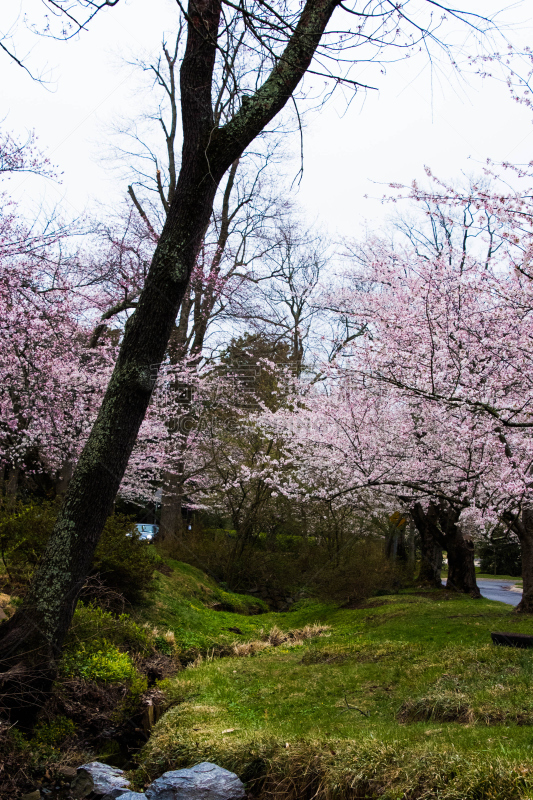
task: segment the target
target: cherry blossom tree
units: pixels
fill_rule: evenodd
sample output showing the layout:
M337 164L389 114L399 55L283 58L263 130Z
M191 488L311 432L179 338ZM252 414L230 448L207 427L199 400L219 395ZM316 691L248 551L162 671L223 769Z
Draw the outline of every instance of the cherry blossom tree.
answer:
M502 191L502 184L491 187L472 186L466 195L441 184L433 194L414 189L416 201L446 209L449 225L459 210L463 215L460 234L463 247L448 245L433 258L407 262L400 256L397 263L399 270L377 268L375 287L380 289L368 293L375 325L387 344L367 343L367 368L383 382L422 404L441 407L450 418L459 412L471 418L470 427L477 426L485 452L493 455L478 466L479 477L469 490L472 502L503 519L519 537L524 555L524 592L520 610L531 611L531 564L526 556L530 550L528 524L531 495L531 337L532 289L529 265L532 244L530 190ZM401 305L391 304L384 314L384 299L392 291ZM528 172L522 168L518 171L526 180ZM466 246L469 235L473 242Z
M56 172L49 160L39 149L37 145L38 140L35 132L30 132L24 141L5 130L0 132L0 177L4 178L9 177L14 173L31 173L47 177L57 178Z
M42 225L38 220L31 223L25 221L17 205L4 192L0 217L0 399L1 416L0 437L0 460L8 493L14 495L21 469L32 472L45 469L53 474L60 469L68 453L78 453L88 432L101 391L101 357L96 369L83 359L84 332L79 323L86 303L83 295L78 293L77 252L72 243L73 228L52 214ZM16 172L31 172L49 177L55 174L47 159L36 149L34 135L21 145L12 135L0 135L0 171L4 178Z
M532 286L529 268L531 253L531 191L506 192L473 185L466 195L441 185L431 193L413 187L413 200L423 205L428 216L428 235L410 232L407 241L390 244L376 238L353 250L354 264L345 274L344 285L324 301L365 334L344 346L328 373L328 391L307 397L296 415L279 412L271 422L296 430L291 452L300 454L299 482L332 498L352 495L366 488L392 494L411 508L421 535L447 549L450 563L448 583L459 590L475 592L472 528L504 520L520 539L523 555L524 592L520 610L532 611L533 565L529 559L532 449L531 422L531 356Z

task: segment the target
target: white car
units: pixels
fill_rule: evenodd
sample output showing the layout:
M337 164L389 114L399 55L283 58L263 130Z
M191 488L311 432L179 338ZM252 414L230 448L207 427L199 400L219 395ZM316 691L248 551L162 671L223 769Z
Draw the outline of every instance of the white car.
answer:
M135 525L140 535L140 539L143 540L151 541L157 533L160 527L154 524L140 523Z

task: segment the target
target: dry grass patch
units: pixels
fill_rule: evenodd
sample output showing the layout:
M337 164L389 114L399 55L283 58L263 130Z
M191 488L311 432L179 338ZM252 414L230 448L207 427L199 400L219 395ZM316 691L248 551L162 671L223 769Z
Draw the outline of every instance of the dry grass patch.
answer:
M6 619L12 616L15 610L14 606L11 602L12 599L10 595L0 592L0 620Z
M433 722L453 722L471 724L476 720L476 716L468 701L468 696L454 691L431 694L415 699L408 699L403 702L397 715L398 721L403 723L420 721Z
M218 658L229 656L242 657L254 656L263 651L283 645L286 647L299 645L308 640L324 635L330 630L331 626L314 623L299 629L290 630L285 632L275 625L267 632L260 629L261 638L244 642L234 641L231 645L214 647L205 654L199 654L187 665L187 669L193 669L203 664L209 663Z
M300 629L295 629L285 632L276 626L274 626L260 639L247 642L235 642L232 647L233 656L241 657L252 656L268 648L282 646L280 645L293 646L301 644L305 641L324 635L332 626L315 623L306 626Z

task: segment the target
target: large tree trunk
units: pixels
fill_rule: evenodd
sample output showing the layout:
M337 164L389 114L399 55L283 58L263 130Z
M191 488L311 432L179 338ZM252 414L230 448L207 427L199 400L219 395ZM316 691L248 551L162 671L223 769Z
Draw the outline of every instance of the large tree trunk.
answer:
M427 536L421 537L421 559L418 577L418 584L433 586L437 588L442 588L442 580L441 576L443 559L443 553L442 549L432 537Z
M440 572L443 549L447 551L448 559L448 575L446 586L448 590L469 594L477 599L481 595L476 582L474 559L474 545L471 537L464 533L459 523L460 509L456 509L443 501L438 503L430 502L426 511L417 502L411 510L411 514L421 538L422 559L419 580L430 585L441 585Z
M459 531L453 535L447 536L448 572L446 588L455 591L471 594L472 597L479 598L481 594L477 586L474 559L474 543L466 537Z
M522 512L521 518L517 519L511 518L511 526L519 538L521 549L522 567L523 589L522 599L518 605L516 610L521 613L533 613L533 506L525 506Z
M224 173L290 98L308 66L338 0L307 0L284 52L263 85L222 129L214 127L211 92L222 0L191 0L187 18L188 29L187 44L180 74L183 133L182 165L175 194L136 311L127 322L118 358L99 413L77 465L45 553L21 608L0 627L0 697L13 718L30 722L54 677L54 669L107 516L111 510L151 396L153 368L163 360L172 329L211 215L215 193Z
M173 204L162 232L136 311L127 323L117 362L96 421L76 467L53 533L22 607L0 629L0 664L4 671L2 693L5 705L19 711L18 716L28 722L32 702L20 713L20 699L14 695L20 690L20 681L12 682L13 670L26 673L28 699L35 690L42 694L54 677L54 666L72 618L77 599L91 566L95 549L122 479L151 395L153 368L163 360L169 338L211 215L217 182L211 175L206 151L213 124L210 91L215 51L206 30L215 41L221 5L216 0L195 4L196 28L190 23L187 47L182 67L182 79L186 84L184 98L184 144L181 174Z
M39 693L46 690L41 667L43 659L51 666L60 653L63 640L71 621L78 596L92 563L94 552L106 519L109 515L150 398L151 390L150 366L162 362L168 339L197 251L210 217L215 188L211 181L200 186L200 175L194 175L197 192L191 192L190 180L177 198L175 219L169 219L154 258L154 264L135 313L127 324L122 347L99 414L76 468L43 559L37 571L22 608L0 628L0 664L4 669L18 666L19 653L33 651L32 660L39 665ZM18 708L19 703L12 693L18 689L8 682L4 694L9 694Z
M436 539L437 532L435 515L424 511L421 505L418 502L411 510L411 517L420 537L421 549L421 559L419 573L417 582L423 585L442 588L441 574L442 564L442 547Z
M446 586L448 590L469 594L474 598L480 598L481 594L477 586L474 559L474 544L472 538L464 532L459 523L460 511L444 503L440 503L437 508L437 512L439 520L439 527L442 533L441 541L448 557L448 576Z
M6 506L10 511L14 508L16 504L18 487L20 474L20 468L11 466L11 467L6 466L4 469L4 475L8 478L4 478L6 501Z

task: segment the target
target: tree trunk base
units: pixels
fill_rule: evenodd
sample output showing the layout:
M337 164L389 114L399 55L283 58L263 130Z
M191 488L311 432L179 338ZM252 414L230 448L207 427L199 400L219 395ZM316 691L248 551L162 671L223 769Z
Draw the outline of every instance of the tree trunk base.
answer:
M472 598L477 599L481 598L481 593L477 585L474 558L474 546L472 541L464 537L456 520L452 518L446 535L448 559L448 574L446 586L449 590L464 594L469 594Z
M466 594L470 595L474 599L480 599L482 596L480 591L476 584L475 588L470 585L457 585L452 582L447 581L446 590L452 592L460 594Z
M415 585L419 588L424 588L443 589L445 588L440 578L435 577L429 578L426 576L420 575L414 581Z
M533 595L523 595L521 600L516 609L516 613L529 614L533 614Z

